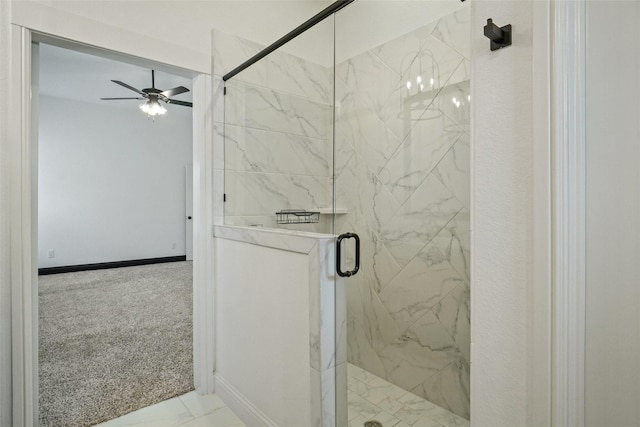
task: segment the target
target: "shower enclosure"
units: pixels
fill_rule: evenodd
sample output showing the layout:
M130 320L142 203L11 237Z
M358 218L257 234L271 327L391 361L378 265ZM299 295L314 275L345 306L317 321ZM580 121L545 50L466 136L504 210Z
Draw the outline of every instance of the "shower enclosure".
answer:
M454 0L445 2L337 2L330 14L286 43L263 54L264 46L214 30L214 70L224 70L223 93L224 121L216 126L224 141L224 167L218 170L224 180L224 225L256 229L280 229L285 236L319 234L327 236L348 235L338 252L342 270L352 270L358 257L359 271L340 280L333 270L332 308L335 350L329 361L320 360L318 369L336 378L322 384L322 394L335 401L323 407L322 425L360 425L375 420L384 425L468 426L469 412L470 329L469 225L470 5ZM262 56L245 68L235 67L255 55ZM359 236L359 253L348 237Z

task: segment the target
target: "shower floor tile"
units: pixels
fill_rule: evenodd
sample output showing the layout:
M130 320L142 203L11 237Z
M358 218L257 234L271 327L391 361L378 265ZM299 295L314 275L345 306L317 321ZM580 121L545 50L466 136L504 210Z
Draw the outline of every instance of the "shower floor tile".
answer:
M402 389L354 365L348 364L348 411L349 427L363 427L365 421L374 420L381 422L384 427L470 427L470 422L430 402Z

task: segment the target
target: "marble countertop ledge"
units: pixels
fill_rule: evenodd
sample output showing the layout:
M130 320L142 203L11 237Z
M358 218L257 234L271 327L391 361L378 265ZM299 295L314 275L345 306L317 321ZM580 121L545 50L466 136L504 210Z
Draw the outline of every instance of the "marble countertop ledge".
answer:
M300 253L308 254L319 241L324 240L334 240L336 236L329 234L324 234L309 232L258 227L221 225L216 225L214 228L214 237L223 239L236 241Z

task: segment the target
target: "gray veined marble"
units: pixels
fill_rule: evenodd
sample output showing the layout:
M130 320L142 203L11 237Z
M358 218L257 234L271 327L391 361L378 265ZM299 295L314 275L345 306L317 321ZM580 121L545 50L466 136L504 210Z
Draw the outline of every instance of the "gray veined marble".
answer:
M364 281L360 281L357 298L358 303L352 305L352 316L355 320L361 326L368 341L376 352L381 352L388 345L401 336L402 333L395 323L376 292Z
M471 37L470 31L471 27L470 25L471 19L470 8L464 8L442 18L433 32L432 35L468 59L470 59L471 51L470 39Z
M461 127L465 132L470 133L470 104L471 100L470 85L470 69L471 65L469 60L463 60L448 80L445 87L441 90L433 104Z
M317 138L327 138L331 110L328 105L292 95L254 86L246 86L245 95L244 126Z
M435 175L446 188L464 205L466 209L470 209L470 157L469 134L464 133L460 137L440 161L434 171Z
M459 358L443 369L437 374L429 378L418 386L411 390L415 394L424 398L466 419L470 419L470 401L469 364L464 358ZM456 420L444 419L450 423ZM453 425L462 425L461 419L459 424L450 424Z
M432 312L428 312L410 327L405 334L382 351L381 359L385 366L388 377L393 383L407 390L411 390L447 366L460 355L459 351L449 335Z
M468 283L460 283L452 292L447 295L437 304L433 308L433 312L448 333L454 340L457 346L468 363L470 360L470 291Z
M441 251L446 258L467 283L470 283L470 215L469 210L463 209L443 228L433 240L434 245Z
M222 76L234 68L262 50L265 46L254 42L216 30L212 34L212 52L214 72L215 75ZM267 68L265 62L258 62L234 77L233 81L240 81L265 86L267 83Z
M380 298L401 331L406 331L411 325L428 312L446 295L463 281L456 271L434 245L428 245L408 264L380 294Z
M267 62L267 71L268 87L277 91L288 93L330 104L332 93L332 76L331 69L329 68L278 50L272 53L266 58ZM329 46L327 46L327 50L329 53Z
M380 236L386 247L394 257L398 264L403 267L408 264L419 251L439 233L442 229L461 209L462 205L433 175L429 175L416 190L413 194L391 218L383 223L382 230Z
M264 130L231 125L227 125L225 130L226 134L225 160L228 170L288 174L297 175L330 176L330 167L329 162L331 151L331 145L327 140Z
M380 174L380 178L387 187L401 204L405 203L426 177L441 160L453 145L463 134L462 129L441 113L417 121L415 125L400 147L386 164Z
M355 150L361 155L372 172L378 174L400 144L400 140L373 111L367 108L360 95L356 93L349 93L341 102L341 113L337 118L336 132L342 140L349 141Z
M421 50L423 46L436 27L439 21L436 21L372 49L372 53L382 60L388 67L399 75L405 75L407 71L413 63Z
M386 378L386 369L379 356L367 338L361 325L356 320L352 320L347 323L348 337L348 358L349 362L354 364L371 373L380 377Z
M377 110L377 114L394 133L403 140L410 131L416 119L422 116L445 86L450 77L463 60L462 56L435 38L430 36L421 48L414 60L396 84L383 107Z
M379 233L382 229L382 224L390 221L396 211L400 206L393 196L374 173L370 171L365 162L359 154L355 153L350 159L342 174L336 178L336 206L348 207L351 218L351 223L356 224L364 221L373 232Z
M330 179L326 177L299 175L277 174L228 171L225 176L227 197L226 210L226 215L239 216L274 215L278 211L285 209L312 209L327 206L329 202L327 198L330 193Z

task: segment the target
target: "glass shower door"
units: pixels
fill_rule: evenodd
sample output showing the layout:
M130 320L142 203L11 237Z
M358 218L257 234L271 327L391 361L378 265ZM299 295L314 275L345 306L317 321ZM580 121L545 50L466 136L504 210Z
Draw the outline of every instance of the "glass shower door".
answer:
M333 89L333 27L329 22L319 24L226 81L224 134L225 138L225 224L284 229L307 232L330 233L332 224L333 147L332 139ZM218 37L220 44L232 51L227 45L235 43L246 58L246 52L257 53L264 47L255 43L220 33Z
M336 14L335 119L335 233L356 232L361 240L360 271L337 289L337 310L343 294L346 302L345 335L337 319L338 335L347 352L345 368L337 370L339 425L363 425L367 421L378 421L386 426L402 422L409 425L469 425L470 324L469 219L470 12L468 3L440 2L439 8L425 1L402 5L390 2L356 2ZM354 265L352 251L345 264Z

